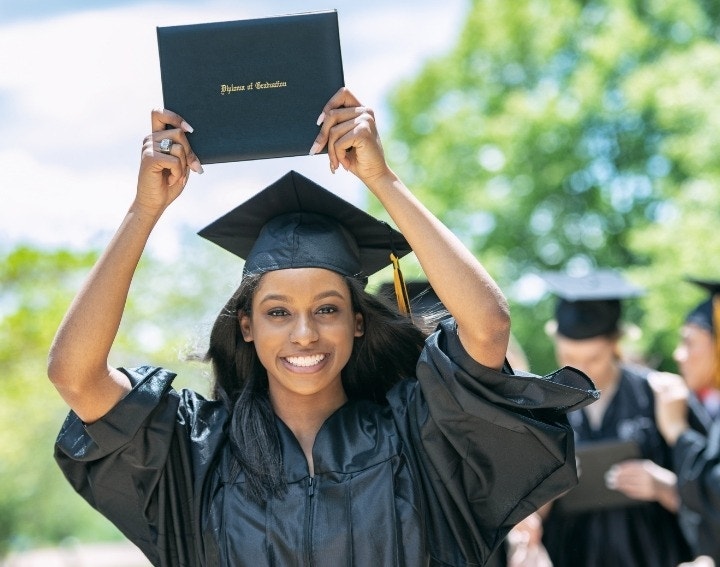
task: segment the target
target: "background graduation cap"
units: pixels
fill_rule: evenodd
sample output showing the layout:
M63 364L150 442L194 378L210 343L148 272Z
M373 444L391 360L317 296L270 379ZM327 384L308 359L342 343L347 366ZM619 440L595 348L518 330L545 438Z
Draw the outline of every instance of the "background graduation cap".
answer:
M321 267L355 278L365 283L370 275L393 262L395 268L394 277L403 292L402 277L396 260L412 251L401 233L295 171L291 171L254 196L201 230L200 235L245 260L243 274L264 272L288 268ZM407 295L398 298L399 308L407 307Z
M558 333L568 338L580 340L614 333L619 330L622 311L621 300L641 295L643 290L625 280L618 272L608 269L601 269L582 276L574 276L559 272L547 272L540 274L551 292L558 297L555 312Z
M688 281L702 288L708 292L709 296L689 312L685 322L695 324L700 326L715 334L716 334L717 325L720 325L720 282L707 280L688 278Z

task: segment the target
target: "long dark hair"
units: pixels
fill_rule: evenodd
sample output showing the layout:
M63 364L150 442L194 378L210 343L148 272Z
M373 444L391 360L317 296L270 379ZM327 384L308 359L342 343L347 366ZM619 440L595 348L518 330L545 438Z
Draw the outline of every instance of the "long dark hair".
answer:
M253 342L245 342L240 331L239 315L251 313L252 300L263 274L247 274L243 279L239 287L220 312L212 328L206 359L212 362L214 374L213 396L225 403L232 416L229 432L229 443L235 462L234 472L243 471L246 480L245 485L248 495L258 502L284 494L286 486L282 471L282 457L274 413L269 399L267 373L260 361ZM389 389L403 378L414 376L416 364L427 335L408 318L364 290L364 286L356 279L346 277L354 312L362 314L365 334L355 339L350 359L342 372L342 383L349 399L366 399L382 404L386 403L385 396Z

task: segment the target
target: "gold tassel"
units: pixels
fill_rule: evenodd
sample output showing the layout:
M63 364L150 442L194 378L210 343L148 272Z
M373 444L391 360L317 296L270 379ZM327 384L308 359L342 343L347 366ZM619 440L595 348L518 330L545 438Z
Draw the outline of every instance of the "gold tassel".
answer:
M716 355L715 368L715 388L720 389L720 295L714 295L712 300L713 312L713 331L715 338Z
M399 311L406 315L411 316L410 303L406 285L400 269L398 257L393 253L390 254L390 259L393 265L393 276L395 292Z

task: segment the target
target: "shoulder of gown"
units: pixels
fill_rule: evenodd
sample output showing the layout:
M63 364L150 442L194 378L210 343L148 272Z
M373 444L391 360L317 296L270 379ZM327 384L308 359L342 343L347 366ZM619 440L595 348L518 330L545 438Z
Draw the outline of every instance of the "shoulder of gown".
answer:
M133 369L121 369L130 379L134 388L101 419L91 424L84 424L72 410L66 419L56 440L55 459L68 481L81 496L116 525L121 532L138 546L154 564L180 566L195 565L196 547L201 545L198 532L191 519L197 517L202 483L223 443L228 414L222 403L205 399L197 393L187 390L177 392L170 387L176 374L161 368L145 366Z
M513 373L509 366L500 371L483 366L469 356L460 343L455 322L451 317L443 321L436 332L429 337L417 365L417 381L403 381L389 395L389 401L400 422L405 421L421 480L428 502L431 530L436 534L432 539L441 549L445 540L459 542L465 557L484 561L515 524L544 504L577 484L573 434L565 414L600 397L591 380L580 371L567 367L543 377L523 372ZM436 550L436 556L449 557L450 551Z

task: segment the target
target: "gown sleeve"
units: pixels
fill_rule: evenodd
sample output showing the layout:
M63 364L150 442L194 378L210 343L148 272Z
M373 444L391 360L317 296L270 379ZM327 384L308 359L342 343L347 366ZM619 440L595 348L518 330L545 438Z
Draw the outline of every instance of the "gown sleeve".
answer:
M427 501L432 553L440 560L454 565L459 560L482 565L515 524L547 502L560 495L577 484L573 434L565 414L590 403L600 396L592 381L580 371L567 367L545 377L524 373L513 373L507 364L502 372L485 367L470 357L461 345L454 320L449 318L441 323L438 331L429 337L417 367L417 377L421 392L408 398L409 423ZM450 541L458 543L462 558L458 556Z
M682 504L698 516L697 552L712 556L716 561L720 559L720 421L715 420L707 436L693 430L688 430L680 436L673 450L673 459L678 480L678 490Z
M200 534L192 519L197 516L197 492L219 440L217 433L222 427L211 427L222 415L218 402L209 402L189 391L176 392L170 387L175 374L160 368L142 367L134 370L120 369L130 378L133 388L117 405L101 419L91 424L84 424L72 410L64 423L56 441L55 459L73 488L92 506L114 523L122 533L138 546L154 565L179 567L195 565L200 543ZM205 445L201 452L195 440L204 439Z

